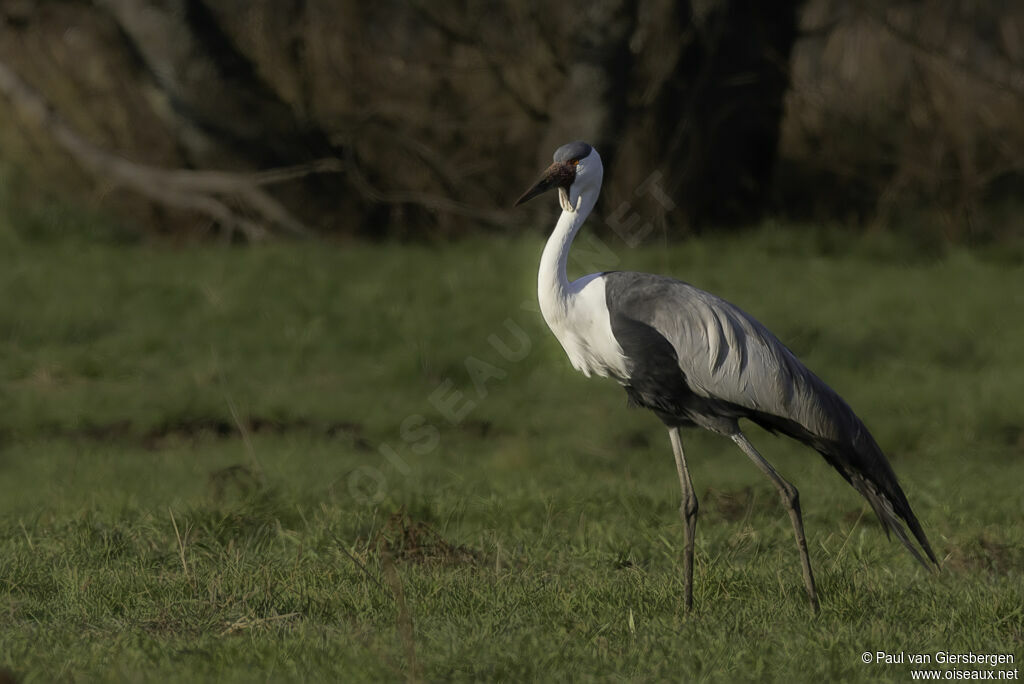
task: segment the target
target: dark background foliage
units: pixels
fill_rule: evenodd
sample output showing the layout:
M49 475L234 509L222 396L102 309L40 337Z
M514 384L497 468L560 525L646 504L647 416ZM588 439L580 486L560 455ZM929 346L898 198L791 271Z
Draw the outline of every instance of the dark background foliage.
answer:
M967 241L1021 233L1004 208L1020 197L1024 172L1024 7L1017 3L951 0L881 2L716 0L596 0L584 3L303 0L4 0L0 5L0 161L26 190L8 201L35 201L50 194L110 211L144 234L235 234L258 238L277 233L319 233L376 238L450 237L478 230L510 230L523 220L509 205L563 141L585 138L600 149L607 171L603 209L607 214L628 200L667 235L754 223L767 215L878 228L909 225L931 237ZM674 209L637 191L655 172Z

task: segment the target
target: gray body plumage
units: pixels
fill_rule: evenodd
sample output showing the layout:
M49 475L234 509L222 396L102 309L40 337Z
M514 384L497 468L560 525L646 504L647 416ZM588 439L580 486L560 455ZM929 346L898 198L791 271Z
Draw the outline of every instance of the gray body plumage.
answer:
M792 352L758 321L723 299L675 279L643 273L613 272L603 275L612 330L628 361L629 377L621 378L632 403L651 409L670 427L694 425L729 436L739 433L738 419L746 418L773 432L783 433L815 448L837 471L867 499L887 530L894 532L919 561L925 562L900 523L902 517L932 562L936 559L893 471L867 428L840 396L800 362Z

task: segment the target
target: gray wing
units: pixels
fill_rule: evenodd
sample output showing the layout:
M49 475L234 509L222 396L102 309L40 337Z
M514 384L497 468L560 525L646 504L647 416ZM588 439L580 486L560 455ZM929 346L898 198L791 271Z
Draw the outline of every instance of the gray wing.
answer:
M606 298L616 337L624 337L628 347L645 334L656 334L670 345L690 391L699 397L792 420L814 434L828 438L840 438L839 428L831 418L839 397L809 370L763 325L729 302L690 285L670 278L640 273L606 273ZM644 354L631 354L624 348L627 356L641 365ZM636 324L646 327L646 332L636 328Z
M886 458L865 426L841 397L800 362L792 352L758 321L727 301L685 283L670 278L643 273L615 272L605 274L606 298L613 332L629 362L630 377L623 381L632 400L654 410L667 424L696 424L728 435L738 431L738 418L747 418L770 430L781 432L813 447L868 500L888 531L892 530L923 564L923 559L909 541L897 517L904 519L933 563L936 559Z

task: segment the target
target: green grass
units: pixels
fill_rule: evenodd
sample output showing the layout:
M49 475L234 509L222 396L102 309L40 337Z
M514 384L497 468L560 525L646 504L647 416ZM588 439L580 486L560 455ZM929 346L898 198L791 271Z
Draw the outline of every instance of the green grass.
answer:
M153 246L28 238L0 224L0 663L26 682L75 681L611 680L908 681L911 665L863 665L863 651L1011 653L1024 658L1024 360L1024 274L1018 249L919 254L909 244L766 227L756 233L634 249L608 239L617 267L674 274L733 300L762 320L856 408L884 446L945 567L936 577L925 574L896 542L888 542L862 500L811 450L751 428L753 442L799 488L822 605L820 617L809 615L788 520L770 484L728 440L694 431L684 436L702 509L697 531L694 613L682 613L680 498L667 436L653 415L628 409L615 383L579 377L532 309L540 238L477 240L444 247L309 243L238 248ZM508 361L487 339L493 335L516 347L507 319L530 341L524 358ZM404 547L391 514L401 509L410 528ZM466 415L453 422L437 407L439 397Z

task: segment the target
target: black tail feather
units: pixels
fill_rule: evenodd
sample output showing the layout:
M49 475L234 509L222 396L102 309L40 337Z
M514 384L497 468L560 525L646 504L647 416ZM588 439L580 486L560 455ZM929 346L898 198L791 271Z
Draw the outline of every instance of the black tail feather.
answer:
M918 520L913 512L896 476L880 448L862 423L843 402L847 424L843 439L827 439L813 434L794 421L762 413L746 416L770 431L783 433L814 448L868 501L882 525L888 538L892 532L921 565L930 571L939 568L939 563ZM907 534L907 527L921 548L916 547ZM927 558L921 554L922 549Z
M939 566L938 562L919 522L903 496L902 510L897 509L895 503L882 493L869 481L859 475L846 478L868 501L882 524L887 536L892 532L923 567L931 571ZM918 543L934 566L929 563L910 539L900 517L904 521Z

